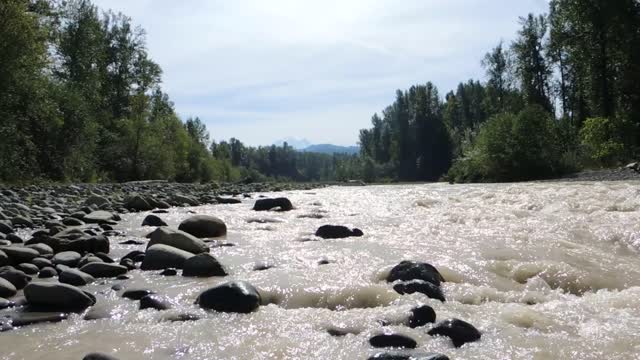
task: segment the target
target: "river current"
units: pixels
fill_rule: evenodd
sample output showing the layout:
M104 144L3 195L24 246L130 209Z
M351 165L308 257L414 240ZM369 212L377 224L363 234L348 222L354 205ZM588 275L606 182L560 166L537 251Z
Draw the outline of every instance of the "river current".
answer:
M84 354L97 350L124 359L364 359L380 351L369 346L368 338L386 329L406 334L418 342L417 352L440 352L454 359L640 359L640 182L589 183L548 183L457 185L443 184L341 187L263 195L288 197L296 208L289 212L252 212L253 199L244 199L242 204L176 208L159 215L173 227L194 213L215 215L225 221L229 230L225 241L236 246L213 247L211 251L228 270L230 276L198 279L160 276L157 271L132 271L130 281L106 280L85 287L97 295L99 308L110 315L105 319L86 321L81 313L59 323L30 326L0 334L0 359L81 359ZM199 293L210 286L233 279L246 280L259 288L265 305L249 315L207 312L192 304ZM443 303L420 294L399 295L383 280L391 267L404 259L431 262L444 276L443 290L447 300ZM424 303L434 307L438 321L453 317L468 321L482 332L481 340L456 349L447 338L428 336L427 327L412 329L402 324L411 308ZM123 299L110 287L120 283L127 287L147 287L172 299L172 311L138 310L137 302ZM113 256L118 257L145 245L118 245L125 239L142 238L153 228L139 226L146 213L124 215L118 227L128 235L111 238ZM324 223L361 228L365 236L336 240L320 240L312 234ZM176 322L167 320L180 312L199 316L201 320ZM350 334L339 337L330 335L327 329L340 329ZM273 266L265 271L253 270L257 267Z

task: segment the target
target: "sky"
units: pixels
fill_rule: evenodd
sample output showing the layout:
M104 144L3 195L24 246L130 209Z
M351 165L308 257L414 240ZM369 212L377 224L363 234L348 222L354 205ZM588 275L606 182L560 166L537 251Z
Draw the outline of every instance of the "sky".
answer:
M357 144L359 130L370 126L371 116L393 102L396 90L431 81L439 88L441 96L467 79L484 79L484 72L480 64L483 55L502 40L510 44L518 29L518 16L547 12L548 0L221 0L93 0L98 7L124 13L145 30L150 55L163 69L163 90L168 93L181 117L197 116L205 122L212 138L218 141L234 137L249 145L267 145L287 137L306 139L313 143L330 143L340 145Z

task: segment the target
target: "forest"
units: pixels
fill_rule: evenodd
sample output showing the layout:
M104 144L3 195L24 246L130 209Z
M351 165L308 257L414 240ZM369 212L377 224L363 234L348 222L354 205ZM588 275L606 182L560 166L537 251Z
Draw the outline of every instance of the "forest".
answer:
M7 0L0 3L0 182L99 182L162 179L183 182L238 181L327 181L357 179L368 181L515 181L554 177L588 168L613 167L638 157L640 141L640 3L635 0L551 0L547 14L530 14L520 19L520 28L513 43L499 42L487 54L469 61L481 61L486 73L483 80L466 80L443 96L431 82L396 91L393 103L371 118L371 128L359 131L360 155L301 153L287 145L250 147L235 138L218 142L212 141L208 130L199 117L180 119L168 94L162 90L162 70L147 51L144 29L135 26L127 15L99 9L88 0L59 1L33 0Z
M404 91L398 90L394 102L371 119L372 128L361 130L359 137L367 175L372 178L408 181L513 181L550 178L587 168L615 167L637 157L640 141L640 2L633 0L551 0L548 14L539 15L531 14L520 19L520 28L513 43L500 42L480 60L486 72L486 81L470 80L460 83L456 89L441 96L434 84L415 85Z

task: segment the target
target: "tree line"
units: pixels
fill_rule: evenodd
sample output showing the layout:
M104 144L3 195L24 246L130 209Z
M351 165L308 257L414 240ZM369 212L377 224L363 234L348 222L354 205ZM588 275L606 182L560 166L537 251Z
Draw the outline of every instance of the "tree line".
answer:
M307 153L297 153L289 145L253 148L245 146L237 139L217 143L211 142L206 127L198 118L180 119L168 95L161 89L162 69L151 58L147 49L144 31L123 14L110 11L102 11L88 0L56 1L32 0L7 0L0 2L0 150L0 181L9 182L37 181L123 181L149 179L167 179L186 182L219 180L232 181L250 178L258 180L276 179L302 181L332 180L351 176L344 165L358 160L351 156Z
M498 181L525 180L555 176L587 167L614 166L638 155L640 139L640 4L637 0L551 0L548 14L522 17L516 39L510 44L500 43L483 57L482 64L486 72L486 81L469 80L441 97L433 83L414 86L405 91L398 90L393 103L371 119L372 127L360 131L361 153L367 176L376 179L413 180Z

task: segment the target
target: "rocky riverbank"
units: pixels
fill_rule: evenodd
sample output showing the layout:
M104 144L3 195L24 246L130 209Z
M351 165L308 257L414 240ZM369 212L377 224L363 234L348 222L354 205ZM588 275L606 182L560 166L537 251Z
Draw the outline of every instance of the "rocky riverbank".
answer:
M0 191L0 333L30 325L63 321L79 313L87 321L103 318L98 303L103 293L84 290L89 285L111 280L127 281L132 271L153 271L165 277L180 275L184 277L224 277L228 275L227 267L209 252L215 246L234 246L215 239L227 235L227 225L219 218L208 215L193 215L182 221L177 228L169 227L161 217L171 207L242 203L241 199L254 202L253 212L273 211L288 212L296 208L286 197L269 198L261 195L250 201L254 192L273 192L296 189L311 189L313 185L285 185L253 184L228 186L179 184L160 182L141 183L55 186L31 186L23 188L6 188ZM249 282L234 280L220 283L201 292L194 301L200 309L226 313L251 313L273 302ZM434 266L424 262L402 261L392 268L385 280L391 288L400 294L420 293L429 298L446 301L440 285L446 281ZM398 320L393 324L383 320L381 326L393 325L414 328L432 324L429 335L449 338L455 347L480 340L482 334L472 325L454 317L437 323L435 310L426 304L412 309L405 319ZM370 359L418 359L447 360L447 356L437 353L387 352L384 348L415 349L418 342L401 332L378 332L369 339L370 347L384 349ZM141 225L156 228L147 235L148 242L132 240L130 244L143 246L142 250L133 250L121 257L112 255L111 237L127 235L116 229L122 214L142 211L147 213ZM173 309L172 300L161 295L151 286L147 288L130 288L118 282L110 289L125 301L139 301L139 310L152 309L160 311ZM363 230L337 225L322 225L314 232L317 239L338 239L363 236ZM193 321L200 317L189 313L174 315L171 321ZM108 354L90 353L84 359L115 359ZM340 337L347 334L343 330L330 328L328 334Z
M551 180L549 181L629 181L640 180L640 167L638 163L631 163L624 167L607 169L591 170L586 170L567 175L559 179Z

